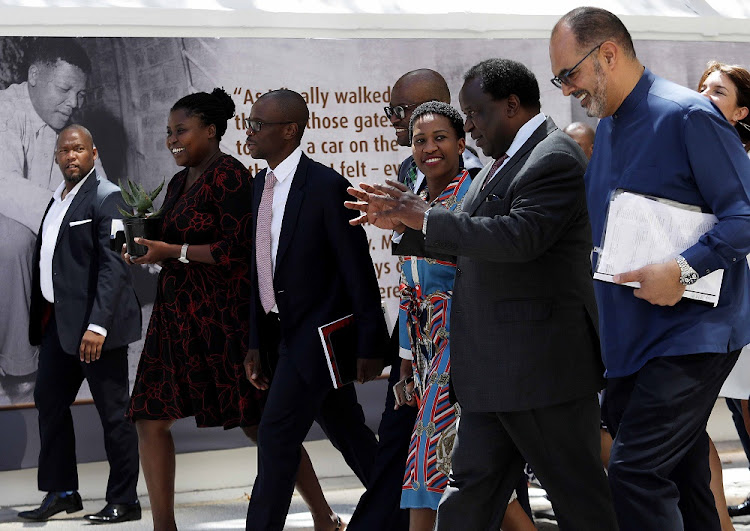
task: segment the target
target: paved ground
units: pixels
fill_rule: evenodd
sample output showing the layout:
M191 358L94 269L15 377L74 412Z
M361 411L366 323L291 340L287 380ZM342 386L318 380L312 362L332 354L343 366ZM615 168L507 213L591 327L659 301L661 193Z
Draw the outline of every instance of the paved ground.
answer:
M248 477L254 477L255 452L253 448L178 455L177 468L177 521L181 531L244 529L245 515L250 486L245 484ZM106 482L107 463L89 463L79 467L81 493L84 500L84 512L71 515L61 514L45 523L22 522L16 517L17 511L35 508L43 496L35 490L36 469L0 473L0 530L39 528L52 531L79 529L88 525L79 518L84 514L97 511L106 503L100 498ZM305 444L312 457L330 504L345 520L350 516L363 490L336 452L326 440ZM732 443L721 443L719 448L724 466L724 484L729 503L739 503L750 491L750 470L742 452ZM310 516L300 498L295 495L286 526L286 530L313 530ZM142 478L138 487L144 509L143 520L116 525L116 531L140 530L150 528L151 516ZM549 503L540 489L531 489L531 503L535 511L549 509ZM537 529L547 531L558 530L553 520L537 519ZM736 531L750 531L750 516L735 519Z

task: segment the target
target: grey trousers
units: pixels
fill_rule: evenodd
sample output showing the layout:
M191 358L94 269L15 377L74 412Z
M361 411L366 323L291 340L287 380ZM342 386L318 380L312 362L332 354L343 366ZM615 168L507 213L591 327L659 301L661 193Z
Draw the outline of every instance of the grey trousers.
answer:
M36 235L25 226L0 214L0 279L2 298L0 302L0 377L7 375L14 376L23 376L36 372L38 359L38 348L30 345L28 339L29 311L31 288L31 265Z

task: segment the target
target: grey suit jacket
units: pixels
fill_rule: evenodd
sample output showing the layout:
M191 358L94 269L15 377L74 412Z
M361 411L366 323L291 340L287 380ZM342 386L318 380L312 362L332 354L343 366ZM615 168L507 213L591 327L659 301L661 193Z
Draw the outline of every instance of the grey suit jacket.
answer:
M457 401L469 411L518 411L558 404L584 396L603 388L603 370L597 332L598 320L592 285L590 255L592 243L584 190L585 156L578 146L548 118L482 191L488 167L479 172L465 198L463 213L453 213L436 207L430 212L426 237L410 229L403 237L400 252L424 250L458 256L451 318L451 380Z

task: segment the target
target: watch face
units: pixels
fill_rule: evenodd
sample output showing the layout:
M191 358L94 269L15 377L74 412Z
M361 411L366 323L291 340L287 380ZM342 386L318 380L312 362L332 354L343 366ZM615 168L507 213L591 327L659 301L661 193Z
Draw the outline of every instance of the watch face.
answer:
M691 285L698 281L698 277L697 273L693 272L686 272L681 275L680 281L682 285Z

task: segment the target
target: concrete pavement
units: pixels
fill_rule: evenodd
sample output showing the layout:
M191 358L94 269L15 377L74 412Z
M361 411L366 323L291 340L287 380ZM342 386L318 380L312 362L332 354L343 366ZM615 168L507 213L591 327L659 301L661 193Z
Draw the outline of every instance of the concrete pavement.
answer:
M176 500L177 523L181 530L221 530L244 529L245 513L252 480L256 473L256 451L254 447L236 449L190 453L177 455ZM63 513L44 523L22 521L16 517L17 512L38 506L43 496L36 488L36 468L0 473L0 530L37 528L56 530L78 529L90 525L79 518L85 514L100 510L104 505L103 495L106 485L108 466L106 462L79 464L80 493L84 501L84 511L70 515ZM330 504L344 520L348 519L364 489L350 471L337 451L326 441L305 442ZM747 461L737 440L723 440L733 432L724 429L728 418L718 406L709 426L709 431L717 444L724 467L724 482L728 504L741 502L750 492L750 472ZM312 521L302 500L295 494L285 530L312 530ZM119 524L114 528L118 531L150 529L151 517L144 481L141 475L138 489L143 511L143 520ZM531 489L532 508L536 511L550 508L542 489ZM735 528L739 531L750 531L750 517L735 518ZM558 529L553 520L538 519L537 529L549 531Z

